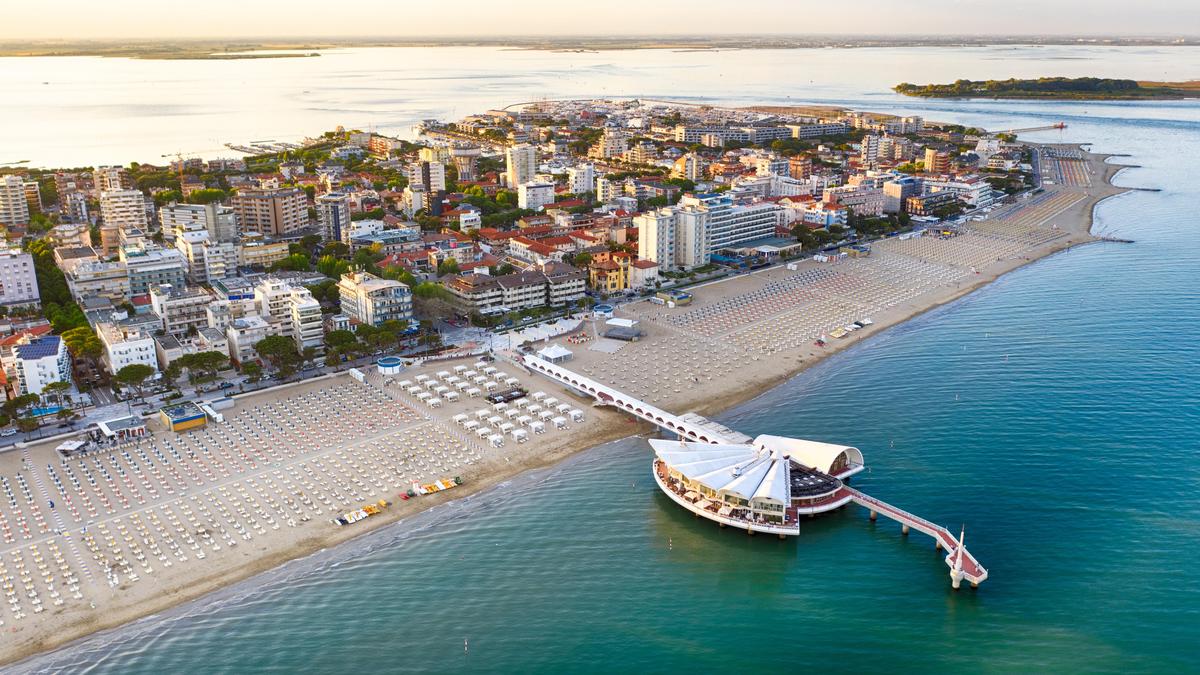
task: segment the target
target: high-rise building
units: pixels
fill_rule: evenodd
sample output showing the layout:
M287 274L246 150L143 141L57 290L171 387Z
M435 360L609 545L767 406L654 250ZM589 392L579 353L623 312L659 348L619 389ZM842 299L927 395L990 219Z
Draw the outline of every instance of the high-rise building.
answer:
M32 255L23 251L18 247L0 248L0 305L7 307L37 305L40 298Z
M369 273L360 271L343 274L338 282L341 312L357 322L377 327L389 320L408 321L412 318L412 295L408 286L397 281L383 279Z
M577 166L568 168L567 173L567 183L569 191L574 194L579 195L586 193L594 192L595 188L595 174L593 164L582 164Z
M24 182L19 176L13 175L0 176L0 225L23 225L29 222L30 215L29 208L24 189Z
M926 148L924 156L924 169L926 173L939 174L949 173L950 168L950 154L947 152L939 151L934 148Z
M26 337L14 347L12 352L11 369L15 375L19 394L39 394L43 392L46 385L55 382L65 382L73 384L71 373L71 359L64 342L59 335L45 335L38 337Z
M206 231L210 241L222 243L237 241L237 217L232 208L214 202L204 205L171 203L159 208L159 219L164 237L169 241L182 232Z
M671 175L674 178L679 178L694 181L699 180L702 175L702 165L698 157L695 153L687 153L677 159L674 163Z
M93 173L94 189L99 193L133 189L132 179L126 169L120 166L102 166L96 168Z
M148 220L146 210L146 201L141 191L130 189L102 191L100 200L102 224L101 229L101 247L106 256L115 253L123 238L131 233L142 234L147 228Z
M88 202L87 193L80 191L70 191L65 193L59 192L59 199L61 206L61 215L71 222L81 224L90 225L90 212Z
M409 163L406 167L405 173L410 186L421 186L428 193L445 191L446 187L444 165L435 161L419 161Z
M349 196L339 192L329 192L316 198L315 203L318 223L322 238L328 241L343 241L343 231L350 227L351 219Z
M298 188L261 188L259 189L242 189L230 200L242 233L257 233L277 236L286 235L308 226L307 198L304 192Z
M293 286L287 281L270 277L261 280L254 288L255 302L259 314L272 326L272 332L290 337L295 341L298 352L306 348L311 347L321 351L323 347L323 320L320 304L306 288Z
M771 202L761 202L746 204L735 204L731 197L721 194L702 194L698 195L686 195L679 201L679 207L706 211L708 215L707 227L708 253L717 253L724 249L754 240L773 237L777 226L781 221L783 208Z
M654 261L664 270L674 270L677 266L675 260L675 210L670 207L635 215L632 221L638 232L638 254L640 259Z
M880 153L880 137L873 134L866 134L861 141L860 154L860 158L864 164L872 164L878 161Z
M887 182L883 186L884 195L883 212L895 214L902 211L908 198L920 194L922 190L920 179L912 176L903 176Z
M531 145L522 143L507 147L505 151L507 185L514 189L521 184L532 181L537 168L536 148Z
M161 248L152 244L141 243L129 245L119 247L119 261L125 264L128 273L131 294L136 295L144 294L154 285L184 286L187 278L187 263L182 253L174 248Z
M23 182L26 200L30 213L42 213L44 210L44 205L42 201L39 183L35 180L31 180Z
M628 149L628 134L622 130L606 126L600 139L589 151L589 156L600 159L617 158L625 154Z
M792 178L800 180L806 180L812 173L813 169L813 165L811 157L804 155L798 155L788 159L788 175Z
M518 206L523 209L538 211L543 209L547 205L555 202L554 183L530 182L518 185Z

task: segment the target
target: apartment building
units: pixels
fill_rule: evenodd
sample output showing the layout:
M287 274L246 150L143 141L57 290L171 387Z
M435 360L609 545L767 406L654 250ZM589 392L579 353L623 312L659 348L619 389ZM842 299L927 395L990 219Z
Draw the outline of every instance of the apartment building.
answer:
M231 200L231 204L243 233L254 233L277 236L287 235L308 226L307 198L303 190L296 188L252 188L239 190Z
M187 280L187 262L183 254L178 250L161 248L155 245L142 243L134 245L126 245L119 248L119 261L125 265L129 278L130 294L139 295L148 292L150 287L156 285L163 285L181 287L185 285Z
M506 170L505 175L507 185L511 188L515 188L523 183L533 181L537 168L537 154L535 146L523 143L508 146L505 151Z
M149 292L153 310L161 319L164 332L177 336L187 336L193 329L197 330L207 326L207 305L215 299L210 293L196 287L177 287L169 285L150 286Z
M128 233L143 233L147 230L148 222L145 199L141 191L132 189L101 191L100 206L102 223L100 228L101 238L100 246L104 255L110 255L116 252L120 245L123 237Z
M523 209L538 211L542 210L545 206L554 202L555 198L554 183L548 182L530 182L521 184L518 188L518 206Z
M20 176L14 175L0 176L0 225L23 225L28 223L31 215L24 189L24 181Z
M11 307L22 307L40 304L40 297L32 255L16 247L0 247L0 306Z
M235 211L230 207L214 203L203 205L172 203L159 208L159 219L165 240L170 241L181 232L207 231L210 241L223 243L227 242L231 243L237 241L237 217Z
M389 320L409 321L412 317L412 295L408 286L397 281L387 280L366 272L359 271L343 274L338 283L341 312L356 322L377 327Z
M95 326L95 332L104 348L104 353L101 358L105 368L110 374L114 374L124 367L133 364L151 365L157 372L158 366L153 335L137 326L124 325L119 322L98 322Z
M340 192L329 192L316 198L315 203L317 214L318 225L322 238L327 241L343 241L343 234L351 225L351 217L349 197L345 194Z

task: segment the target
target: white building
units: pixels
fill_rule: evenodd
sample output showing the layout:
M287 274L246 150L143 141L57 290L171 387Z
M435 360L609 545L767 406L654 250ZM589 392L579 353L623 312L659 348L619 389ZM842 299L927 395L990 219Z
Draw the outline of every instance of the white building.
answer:
M238 267L238 246L233 243L213 243L207 230L181 232L175 239L175 247L183 257L186 264L188 282L197 285L210 285L216 280L235 275Z
M177 336L187 335L193 328L197 330L207 326L207 305L215 299L210 293L196 288L177 288L170 285L152 286L149 289L153 311L161 318L164 331Z
M537 169L537 159L536 148L528 144L523 143L510 146L505 150L506 170L505 176L509 187L514 188L524 183L532 181Z
M707 227L708 253L714 253L747 242L774 236L776 226L782 223L782 208L771 202L762 202L736 205L730 196L719 194L685 195L679 202L679 208L704 211L708 213Z
M587 163L573 167L567 168L567 182L568 190L572 193L578 195L595 191L595 178L594 165Z
M638 231L638 255L640 259L651 261L658 264L660 268L668 271L676 269L675 254L675 210L670 207L635 215L631 222Z
M352 272L342 275L338 283L341 311L356 322L377 327L389 320L409 321L412 317L412 295L408 286L397 281L387 280L365 272Z
M13 348L12 371L15 375L19 394L41 394L47 384L60 381L72 383L71 370L71 360L65 344L58 335L45 335L17 345Z
M311 347L321 350L323 346L323 325L320 305L306 288L293 287L286 281L270 277L261 280L255 287L255 301L259 315L267 321L270 326L270 334L286 335L294 340L298 352L307 347Z
M242 364L259 358L254 345L268 336L269 332L269 324L260 316L252 314L232 320L225 332L231 360L238 364Z
M553 203L555 199L554 184L543 182L531 182L518 185L518 206L523 209L538 211L542 210L546 205Z
M0 248L0 305L8 307L38 305L40 298L32 255L14 247L9 248Z
M428 192L446 191L445 168L441 162L435 161L419 161L409 163L404 170L410 185L420 185Z
M14 175L0 176L0 225L23 225L29 223L30 213L24 190L24 183L20 176Z
M143 364L153 367L157 372L158 366L153 336L137 327L128 327L109 322L96 323L95 331L105 351L102 357L102 362L110 374L115 374L123 367L134 364Z

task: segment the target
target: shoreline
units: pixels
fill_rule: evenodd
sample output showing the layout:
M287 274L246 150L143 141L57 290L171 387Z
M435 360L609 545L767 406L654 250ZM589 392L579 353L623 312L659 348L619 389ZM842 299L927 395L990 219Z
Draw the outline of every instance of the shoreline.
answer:
M455 516L453 511L516 480L549 471L592 448L652 431L652 426L610 410L593 408L591 413L596 423L587 425L588 431L523 461L517 461L470 481L449 495L441 494L395 503L383 516L359 528L329 530L327 534L306 537L243 565L232 566L140 602L105 613L103 619L94 617L58 625L54 634L23 643L0 657L0 661L18 668L41 656L46 656L138 622L159 620L159 615L235 594L247 584L271 583L273 573L288 573L288 566L352 542L368 542L402 522L435 520L430 525L445 522L434 515ZM825 347L806 346L768 358L771 363L744 369L770 372L753 372L740 384L732 377L719 383L719 396L706 396L703 386L692 388L662 405L676 413L695 412L708 417L748 403L823 360L877 334L961 298L1011 272L1033 262L1078 245L1101 241L1093 232L1096 205L1107 199L1134 190L1113 185L1116 175L1130 166L1108 163L1114 155L1087 152L1087 166L1096 171L1095 182L1080 193L1087 196L1051 218L1068 218L1067 237L1038 245L1020 255L997 260L966 281L939 289L931 298L923 294L893 308L876 319L876 323L839 340L829 341ZM619 390L623 383L613 382Z

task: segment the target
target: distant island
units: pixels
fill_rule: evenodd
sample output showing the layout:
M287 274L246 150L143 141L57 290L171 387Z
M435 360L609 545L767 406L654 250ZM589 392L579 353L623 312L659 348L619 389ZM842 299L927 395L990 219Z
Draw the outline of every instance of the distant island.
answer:
M1200 81L1178 82L1159 82L1087 77L1078 78L1047 77L1034 79L1016 79L976 81L961 79L949 84L933 84L919 85L904 83L894 86L894 91L909 96L928 98L977 98L1030 99L1035 98L1056 99L1103 100L1177 99L1200 97Z

